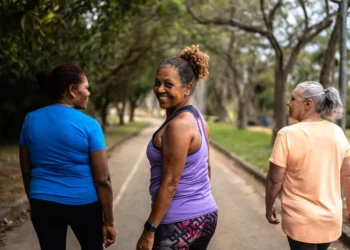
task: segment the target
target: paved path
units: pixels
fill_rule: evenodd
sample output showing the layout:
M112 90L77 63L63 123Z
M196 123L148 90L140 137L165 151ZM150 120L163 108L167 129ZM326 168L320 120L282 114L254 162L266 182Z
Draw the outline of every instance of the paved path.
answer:
M219 208L219 222L217 230L208 250L279 250L288 249L287 241L279 226L273 226L267 223L264 217L264 210L263 187L235 166L233 162L213 149L211 153L212 169L212 191ZM116 250L134 250L138 238L142 232L143 224L150 212L150 198L148 193L149 177L149 164L145 154L146 145L155 127L145 129L138 137L131 139L115 149L109 159L109 165L112 177L115 198L114 200L117 237L116 243L107 249ZM4 250L40 249L30 221L28 221L6 234ZM67 250L79 250L79 246L73 234L69 232L67 240ZM339 250L348 249L337 242L332 246Z

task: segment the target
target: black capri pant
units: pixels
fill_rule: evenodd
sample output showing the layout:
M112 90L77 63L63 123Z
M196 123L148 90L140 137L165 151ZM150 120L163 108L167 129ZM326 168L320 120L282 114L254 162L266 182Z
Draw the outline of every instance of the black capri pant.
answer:
M295 240L287 236L290 247L291 250L327 250L331 243L314 244L306 243L298 241Z
M42 200L30 199L32 218L32 222L40 243L41 250L66 250L66 239L68 226L71 227L81 246L81 250L103 250L103 222L102 209L99 202L81 205L68 205Z

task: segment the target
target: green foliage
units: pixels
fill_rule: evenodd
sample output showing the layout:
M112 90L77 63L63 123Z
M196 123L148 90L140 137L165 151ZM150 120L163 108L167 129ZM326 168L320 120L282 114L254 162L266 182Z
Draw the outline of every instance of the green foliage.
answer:
M206 26L196 23L187 12L184 0L57 0L43 1L7 0L0 3L0 138L17 139L23 119L26 113L43 106L50 102L36 86L35 75L41 69L54 67L62 63L73 63L83 68L87 74L92 92L91 98L93 106L88 112L102 117L107 114L106 110L112 104L129 101L137 106L141 104L144 97L151 90L158 64L166 57L177 55L185 46L196 44L210 56L210 75L207 81L208 88L206 101L210 112L214 114L223 107L233 107L239 96L232 79L236 77L239 89L254 89L254 94L240 95L247 100L247 104L258 112L270 112L273 105L274 53L269 47L268 41L260 36L227 27L210 25ZM230 1L224 0L210 1L193 1L193 7L200 16L208 18L221 17L227 19L234 18L257 27L265 27L258 3L242 0ZM304 24L301 13L292 10L300 7L297 1L286 1L282 9L276 13L274 26L287 58L293 43L281 42L288 36L283 30L295 35L300 33ZM312 44L317 52L304 51L300 54L293 77L293 82L303 79L314 79L319 69L320 61L328 40L329 30L314 38ZM324 17L323 8L311 9L317 1L313 0L307 5L313 18L310 25ZM228 53L236 66L235 73L230 68L227 58L223 57L223 53ZM289 27L285 26L289 16L294 16L296 21ZM266 1L266 11L270 9L272 2ZM235 110L226 112L232 114ZM334 11L333 4L330 11Z
M140 13L142 6L150 5L152 1L140 0L124 1L99 1L95 0L87 1L74 0L46 1L22 1L8 0L0 3L0 56L0 138L12 139L18 136L22 122L26 113L48 104L50 101L41 93L36 85L35 78L36 73L42 69L54 67L62 63L71 63L81 66L86 72L93 89L97 89L94 85L111 70L108 66L118 58L120 47L116 47L116 38L123 39L123 25L129 22L130 18Z

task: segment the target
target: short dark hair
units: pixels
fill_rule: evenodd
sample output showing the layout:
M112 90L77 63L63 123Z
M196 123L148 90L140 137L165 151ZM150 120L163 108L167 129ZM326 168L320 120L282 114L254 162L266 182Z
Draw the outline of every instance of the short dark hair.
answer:
M46 93L51 97L56 100L61 99L64 94L68 89L69 85L73 84L76 85L81 84L86 76L85 72L77 66L72 64L62 64L53 69L49 69L43 70L37 73L36 77L38 84L42 91Z

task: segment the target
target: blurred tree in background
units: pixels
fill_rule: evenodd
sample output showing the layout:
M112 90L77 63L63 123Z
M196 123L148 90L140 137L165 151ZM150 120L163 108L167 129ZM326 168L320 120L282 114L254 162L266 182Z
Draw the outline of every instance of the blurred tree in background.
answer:
M285 104L295 84L307 80L316 80L327 86L337 86L337 45L339 38L338 5L326 0L322 1L314 0L263 0L257 1L231 0L104 0L100 1L94 0L2 0L0 7L0 141L17 139L25 114L51 102L40 90L35 81L36 72L45 68L52 68L63 63L73 63L83 68L87 74L92 92L90 105L87 112L99 119L103 128L107 129L107 117L110 107L116 108L121 126L125 121L125 113L129 114L129 120L133 121L136 108L145 106L143 101L151 90L158 64L166 57L177 55L182 48L199 43L200 49L210 55L210 74L205 83L207 90L205 96L200 97L206 102L207 114L215 116L218 121L231 122L243 130L249 123L258 123L260 116L274 116L274 132L287 124Z

